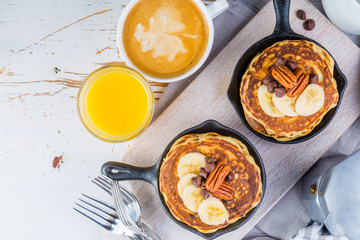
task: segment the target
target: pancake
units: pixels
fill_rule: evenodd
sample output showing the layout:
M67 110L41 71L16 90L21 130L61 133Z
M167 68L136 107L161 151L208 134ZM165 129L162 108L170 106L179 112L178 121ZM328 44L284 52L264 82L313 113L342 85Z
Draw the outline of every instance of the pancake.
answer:
M160 190L164 197L166 203L171 212L176 219L194 228L203 233L209 233L214 232L235 222L243 217L260 202L262 195L262 186L260 170L253 158L249 153L247 147L240 141L231 137L222 136L216 133L208 133L204 134L189 134L180 138L174 143L163 161L160 171L159 181L160 185ZM231 205L224 204L229 215L228 221L218 225L210 225L206 224L200 219L199 214L191 211L187 208L179 194L177 186L180 179L178 173L178 169L179 160L188 153L200 153L209 158L216 158L218 163L223 163L229 166L235 177L231 184L236 190L234 195L235 197Z
M272 137L279 141L289 141L308 134L319 124L327 112L336 106L339 98L336 82L333 77L334 61L330 55L323 49L314 43L304 40L285 40L276 43L257 55L252 61L242 78L240 89L240 96L245 115L248 122L252 128L263 135ZM275 61L281 57L289 61L297 62L298 67L303 69L304 73L310 76L317 75L319 78L317 84L324 89L325 98L323 106L314 114L307 116L286 116L274 117L267 115L260 105L258 97L258 88L262 85L262 81L266 76L271 75L271 69L273 69Z

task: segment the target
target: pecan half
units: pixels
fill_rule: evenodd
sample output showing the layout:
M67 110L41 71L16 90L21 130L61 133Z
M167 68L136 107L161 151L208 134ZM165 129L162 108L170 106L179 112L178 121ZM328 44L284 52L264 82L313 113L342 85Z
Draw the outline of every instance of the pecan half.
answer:
M230 166L226 165L222 163L217 163L216 168L209 174L207 179L206 180L206 189L211 192L216 192L220 187L223 183L230 171Z
M282 65L279 65L281 66L272 69L272 74L273 78L277 80L281 85L285 87L285 89L289 89L294 87L296 82L297 78L292 71L289 70L286 66Z
M297 68L294 72L295 77L296 75L296 79L300 79L299 78L303 73L304 75L304 70L302 68Z
M235 188L230 185L231 184L227 182L223 182L219 189L217 191L213 192L211 192L212 195L216 197L224 200L228 200L228 201L233 199L234 198Z
M287 95L290 97L294 97L300 94L305 88L309 82L310 77L308 76L310 75L302 73L299 77L297 82L296 86L295 86L287 91Z

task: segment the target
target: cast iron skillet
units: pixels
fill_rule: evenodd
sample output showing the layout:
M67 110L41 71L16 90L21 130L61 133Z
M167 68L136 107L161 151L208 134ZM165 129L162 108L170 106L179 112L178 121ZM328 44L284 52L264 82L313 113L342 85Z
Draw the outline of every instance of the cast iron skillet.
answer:
M199 125L186 130L178 135L169 143L160 157L156 165L150 167L144 168L137 167L117 162L107 162L102 167L102 173L112 179L117 181L126 180L141 180L152 184L155 188L164 210L171 219L179 225L187 230L192 232L206 239L213 239L221 235L234 230L238 228L248 221L259 207L265 193L266 182L265 169L261 158L254 146L242 135L236 131L225 126L214 120L208 120ZM187 134L194 133L207 133L210 132L215 132L221 135L233 137L243 142L246 146L253 157L261 172L261 177L263 185L263 195L257 207L248 212L246 216L240 219L236 222L228 226L213 233L205 234L177 220L171 213L165 202L161 192L158 179L161 165L169 150L175 141L179 138Z
M243 55L238 62L235 68L230 85L229 86L227 94L230 101L245 126L252 132L259 137L271 142L287 144L298 143L311 139L325 129L327 125L331 122L337 111L340 106L341 101L347 85L346 77L344 76L335 60L334 71L334 77L337 83L337 89L339 94L339 98L337 106L329 111L318 125L308 134L290 141L278 141L271 137L266 136L254 130L247 122L241 102L239 93L242 77L247 69L252 59L266 48L280 41L287 40L301 40L303 39L314 43L326 50L323 46L317 42L304 36L295 33L291 28L289 22L289 18L290 0L273 0L276 16L276 23L274 31L271 35L264 38L252 45Z

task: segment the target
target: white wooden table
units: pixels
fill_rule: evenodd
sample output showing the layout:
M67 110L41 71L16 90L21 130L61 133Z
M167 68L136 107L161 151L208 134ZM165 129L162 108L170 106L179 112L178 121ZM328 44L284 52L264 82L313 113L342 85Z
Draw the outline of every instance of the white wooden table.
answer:
M116 46L115 35L117 20L122 9L128 1L122 0L104 0L72 1L40 0L36 1L6 0L0 2L0 154L0 187L1 191L0 210L0 239L68 239L101 239L103 230L73 211L74 202L81 193L88 193L104 198L109 197L91 184L89 180L99 175L100 166L107 160L115 160L119 161L131 142L122 144L111 144L100 141L88 133L81 124L76 109L76 95L81 82L87 74L100 66L115 62L121 62ZM229 24L233 20L232 30L220 38L216 36L211 59L215 56L267 1L266 0L242 1L229 0L230 5L241 6L241 15L234 19L233 8L222 16L222 20L228 18ZM157 114L188 84L190 80L179 83L171 84L157 107ZM151 83L156 98L159 99L167 84ZM53 168L54 157L61 157L63 162L57 167ZM215 34L222 26L215 21ZM359 37L350 36L355 43L359 45ZM321 7L316 0L315 5Z

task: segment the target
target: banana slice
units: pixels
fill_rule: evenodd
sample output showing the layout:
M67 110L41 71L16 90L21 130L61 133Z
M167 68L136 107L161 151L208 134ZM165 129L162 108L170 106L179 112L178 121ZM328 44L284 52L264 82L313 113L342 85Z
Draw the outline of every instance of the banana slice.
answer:
M304 116L309 116L317 112L321 109L324 104L325 98L325 94L323 88L317 84L309 84L298 98L295 105L295 110L299 115Z
M272 117L282 117L285 115L281 113L280 113L274 105L272 98L273 98L273 94L269 93L266 86L264 85L263 85L259 87L258 92L258 100L260 104L261 107L266 114Z
M197 213L198 211L199 206L202 202L204 200L200 193L200 188L196 188L195 186L191 185L190 185L186 187L183 192L183 199L182 197L185 206L191 211Z
M197 175L198 175L199 171L200 168L205 167L205 163L206 163L205 159L206 157L202 154L197 152L193 152L187 154L180 159L178 165L178 176L181 178L187 174L189 173L193 173Z
M291 98L286 95L280 98L273 94L272 99L273 102L275 107L276 107L279 112L287 116L293 117L298 115L295 111L295 104L297 97Z
M194 177L198 176L192 173L189 173L187 174L183 177L180 180L177 185L178 191L179 194L182 199L183 196L183 192L186 187L192 185L191 179Z
M211 197L203 201L202 202L198 209L198 213L201 220L203 222L209 225L217 225L222 224L226 221L228 221L229 215L224 205L219 199L212 197Z

